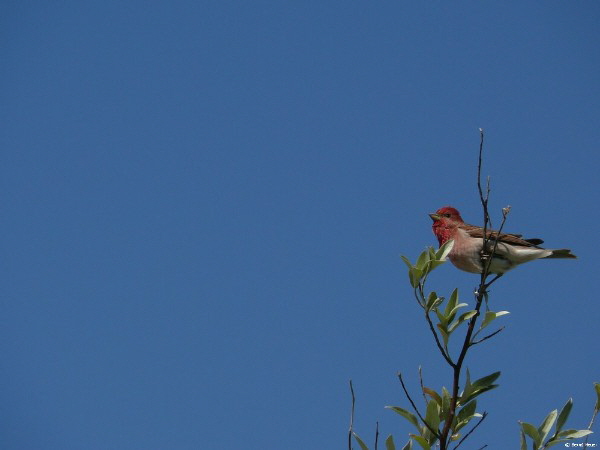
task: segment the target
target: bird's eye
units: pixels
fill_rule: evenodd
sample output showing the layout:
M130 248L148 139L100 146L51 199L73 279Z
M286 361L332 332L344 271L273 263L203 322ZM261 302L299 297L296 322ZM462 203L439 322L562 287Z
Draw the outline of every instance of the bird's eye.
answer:
M449 218L451 215L449 213L445 213L441 215L444 217Z

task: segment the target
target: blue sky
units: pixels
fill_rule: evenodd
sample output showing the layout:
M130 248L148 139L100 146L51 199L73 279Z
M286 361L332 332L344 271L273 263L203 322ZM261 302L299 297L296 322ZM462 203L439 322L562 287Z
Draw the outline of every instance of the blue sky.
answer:
M599 380L595 240L600 219L598 174L600 131L600 7L597 2L340 2L324 0L296 2L253 1L5 2L0 20L0 92L4 249L0 337L1 371L0 442L5 449L326 449L345 448L350 409L349 378L357 394L355 427L368 440L379 420L381 434L405 443L410 426L383 406L408 406L395 375L401 370L414 394L418 389L417 367L422 364L426 384L437 389L452 382L412 296L400 254L413 258L435 242L427 214L446 204L459 208L466 221L478 223L481 216L475 182L479 126L486 131L484 175L492 177L491 207L496 219L505 204L513 207L505 230L545 239L547 247L570 247L580 258L575 261L537 261L510 273L493 288L491 308L511 311L499 336L475 348L467 363L475 377L501 370L500 388L481 398L479 409L490 415L471 439L472 447L516 448L519 420L537 422L572 396L575 402L570 427L586 427L594 404L592 383ZM456 286L470 304L477 277L444 265L430 278L430 288L447 295Z

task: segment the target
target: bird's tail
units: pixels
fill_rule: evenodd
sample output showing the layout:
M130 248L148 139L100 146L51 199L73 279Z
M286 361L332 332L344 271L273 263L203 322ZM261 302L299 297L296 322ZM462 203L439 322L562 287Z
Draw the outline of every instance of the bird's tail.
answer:
M577 256L572 253L570 249L553 249L551 254L545 258L577 258Z

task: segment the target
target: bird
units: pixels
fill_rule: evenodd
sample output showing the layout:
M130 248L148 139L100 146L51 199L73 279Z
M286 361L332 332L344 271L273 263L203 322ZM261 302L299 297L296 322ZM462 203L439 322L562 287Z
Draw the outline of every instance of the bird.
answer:
M433 221L432 228L433 232L441 246L450 239L454 240L454 244L449 254L448 258L454 266L461 270L472 273L482 273L487 263L483 254L483 228L465 223L458 210L450 206L446 206L429 215ZM523 239L522 235L505 233L492 230L486 230L487 244L486 252L489 256L493 252L488 272L500 276L519 265L533 260L547 258L560 258L571 259L578 258L568 249L547 249L539 246L544 242L540 239Z

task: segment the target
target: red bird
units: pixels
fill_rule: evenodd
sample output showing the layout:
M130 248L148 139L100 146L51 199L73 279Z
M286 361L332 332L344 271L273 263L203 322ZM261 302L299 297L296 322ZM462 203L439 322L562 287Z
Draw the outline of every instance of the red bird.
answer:
M450 260L458 269L472 273L483 273L483 266L481 258L481 253L483 246L483 228L476 226L465 224L459 212L455 208L448 206L441 208L429 216L433 219L432 229L439 242L440 246L450 239L454 239L454 245L448 256ZM491 253L496 244L496 248L489 269L490 273L501 275L520 264L540 258L577 258L569 249L545 249L538 246L544 242L540 239L522 239L521 235L504 233L499 233L493 230L486 230L488 239L487 252Z

